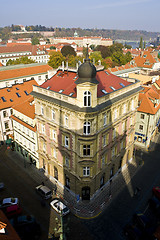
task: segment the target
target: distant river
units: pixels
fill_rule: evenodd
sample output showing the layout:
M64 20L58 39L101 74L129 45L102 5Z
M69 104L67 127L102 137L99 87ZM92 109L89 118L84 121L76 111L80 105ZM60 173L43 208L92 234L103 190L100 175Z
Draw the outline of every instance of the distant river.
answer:
M139 48L139 42L136 41L132 41L120 40L115 41L121 43L124 45L125 43L132 46L133 49ZM146 42L146 47L150 45L149 42Z

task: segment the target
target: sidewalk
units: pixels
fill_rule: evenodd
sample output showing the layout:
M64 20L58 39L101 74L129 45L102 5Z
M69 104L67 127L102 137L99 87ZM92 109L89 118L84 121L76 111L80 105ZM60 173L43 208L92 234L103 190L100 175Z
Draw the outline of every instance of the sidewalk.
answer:
M72 213L79 217L88 219L93 218L99 215L107 206L118 193L128 184L129 184L132 178L140 167L140 158L136 157L123 171L119 171L115 177L109 182L100 189L98 191L96 195L88 202L81 201L77 202L77 199L70 192L67 188L64 189L53 180L52 181L42 172L33 165L30 164L24 160L23 156L15 151L9 149L5 152L11 160L16 164L24 171L30 176L37 185L43 183L44 181L45 185L54 190L56 184L57 186L56 196L62 198L66 205L70 208ZM132 190L132 194L134 194Z

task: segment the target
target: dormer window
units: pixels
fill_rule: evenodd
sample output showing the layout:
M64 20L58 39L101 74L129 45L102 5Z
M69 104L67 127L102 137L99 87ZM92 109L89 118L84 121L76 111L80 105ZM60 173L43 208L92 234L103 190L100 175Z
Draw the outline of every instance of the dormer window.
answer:
M86 107L90 107L91 105L91 93L89 91L85 91L84 94L84 106Z

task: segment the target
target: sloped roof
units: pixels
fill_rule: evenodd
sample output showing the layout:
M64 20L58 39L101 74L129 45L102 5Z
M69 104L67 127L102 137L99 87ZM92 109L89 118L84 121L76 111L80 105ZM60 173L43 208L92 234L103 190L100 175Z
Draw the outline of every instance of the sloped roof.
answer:
M76 89L76 85L75 81L78 79L78 75L75 72L67 71L62 72L64 71L59 70L53 77L42 84L41 87L44 88L57 92L62 92L62 94L70 96L70 93L72 97L76 97L77 95ZM119 77L105 71L98 71L96 75L96 79L99 81L97 92L97 97L101 97L105 95L105 93L101 91L104 90L108 93L114 92L114 90L113 89L118 90L122 88L132 84L133 83L128 82L125 80Z
M13 109L17 110L19 112L27 116L32 119L36 118L35 117L35 105L31 103L35 100L34 99L30 94L30 98L28 98L23 102L19 104L13 105Z
M52 66L51 68L48 64L35 64L29 65L31 64L25 64L27 65L22 65L24 66L20 68L17 64L13 69L11 69L8 67L4 67L0 68L0 81L9 79L29 76L31 75L32 76L38 74L46 73L50 70L52 70Z
M157 61L157 60L160 61L153 56L152 55L150 51L142 51L140 55L134 58L134 60L137 66L140 67L148 68L152 68L153 66Z
M156 103L157 100L160 100L160 95L156 89L151 87L144 87L144 88L139 94L139 99L140 105L137 110L140 112L142 112L152 114L154 115L159 109L160 107L160 103Z
M26 101L28 98L29 100L31 96L28 94L31 93L33 89L33 85L37 85L38 86L37 82L34 80L30 80L20 84L16 84L11 87L7 87L2 89L0 89L0 107L1 111L3 109L9 108L16 105Z

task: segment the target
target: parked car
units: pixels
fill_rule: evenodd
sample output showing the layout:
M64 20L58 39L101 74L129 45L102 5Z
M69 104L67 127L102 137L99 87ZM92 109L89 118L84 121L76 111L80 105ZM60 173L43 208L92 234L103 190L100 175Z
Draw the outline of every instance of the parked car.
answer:
M9 218L15 217L21 214L22 213L22 209L19 205L15 204L16 205L12 205L8 207L6 207L4 211L5 215Z
M133 240L139 240L142 235L142 231L137 227L136 226L131 224L127 224L124 228L123 231L124 231L124 235L128 238L126 239Z
M9 198L5 198L1 201L0 206L0 208L5 208L12 205L18 204L19 201L18 198L15 198L11 197Z
M160 201L160 187L154 187L152 190L153 195L156 196Z
M138 228L142 230L151 226L152 224L150 219L142 213L137 213L133 215L133 223L137 225Z
M160 214L160 202L157 197L153 196L150 200L149 198L149 207L154 211L157 213L157 210Z
M4 183L2 182L0 182L0 190L3 190L4 188Z
M63 215L63 216L67 215L70 211L66 205L60 200L59 199L55 199L51 202L50 203L50 204L54 210L56 210L58 213Z
M35 239L39 239L39 238L41 234L41 228L39 223L37 223L36 219L31 215L24 215L16 218L11 219L10 222L17 232L22 240L26 240L30 239L34 240Z
M43 185L40 185L36 187L36 191L42 198L47 199L51 198L52 196L52 192L48 187Z

